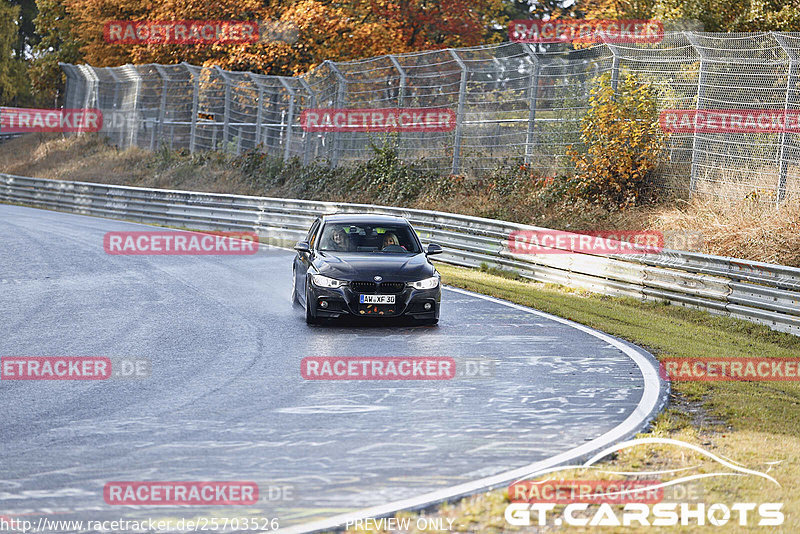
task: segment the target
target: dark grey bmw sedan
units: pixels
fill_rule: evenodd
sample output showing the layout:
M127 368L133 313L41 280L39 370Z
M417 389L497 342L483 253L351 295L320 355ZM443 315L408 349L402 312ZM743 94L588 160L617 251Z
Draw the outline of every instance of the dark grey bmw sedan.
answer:
M293 278L292 301L304 305L307 324L314 324L323 319L351 316L377 318L408 317L426 324L437 324L439 317L441 295L440 276L428 257L443 251L438 244L429 244L426 251L410 223L402 217L364 214L336 214L320 217L314 221L304 241L298 242L294 247L297 252L293 262Z

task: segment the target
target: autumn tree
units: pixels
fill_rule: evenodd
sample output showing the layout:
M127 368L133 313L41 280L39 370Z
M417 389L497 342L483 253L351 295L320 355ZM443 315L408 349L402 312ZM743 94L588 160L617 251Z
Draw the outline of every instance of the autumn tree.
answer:
M20 13L20 7L6 0L0 0L0 105L7 105L14 102L15 98L20 94L21 88L25 81L23 60L18 54L17 48L19 39L17 25Z
M81 44L72 31L72 19L63 3L58 0L37 0L38 13L34 21L36 31L40 38L33 51L34 58L29 68L29 75L34 95L42 101L53 102L64 83L64 75L58 64L59 62L76 63L81 60L80 48Z

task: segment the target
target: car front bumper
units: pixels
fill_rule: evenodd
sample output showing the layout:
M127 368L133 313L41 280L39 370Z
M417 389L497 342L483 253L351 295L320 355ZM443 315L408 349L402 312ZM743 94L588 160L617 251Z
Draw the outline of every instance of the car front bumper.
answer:
M441 299L441 285L433 289L427 290L419 290L407 286L401 293L377 293L379 294L395 294L395 304L364 305L359 302L361 293L355 292L348 286L334 289L318 287L310 283L307 306L311 306L312 314L319 318L334 318L345 316L387 318L404 316L422 320L429 319L438 319ZM425 304L431 305L426 309Z

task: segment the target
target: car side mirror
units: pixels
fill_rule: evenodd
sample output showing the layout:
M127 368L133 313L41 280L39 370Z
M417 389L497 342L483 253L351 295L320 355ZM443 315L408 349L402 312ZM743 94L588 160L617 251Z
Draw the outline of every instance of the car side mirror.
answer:
M426 254L429 255L433 255L442 253L443 251L442 247L439 245L434 243L430 243L428 247Z
M294 250L295 250L302 253L308 253L310 252L310 248L308 242L303 241L299 241L294 245Z

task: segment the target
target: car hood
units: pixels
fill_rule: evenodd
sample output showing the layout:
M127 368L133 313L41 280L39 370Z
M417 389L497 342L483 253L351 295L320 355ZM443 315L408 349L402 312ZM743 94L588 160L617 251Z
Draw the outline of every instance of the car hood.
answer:
M411 255L404 254L376 253L361 254L357 253L342 253L318 252L313 263L319 274L333 278L351 281L357 280L366 281L372 281L375 276L381 276L384 281L398 281L402 282L415 281L433 276L435 270L423 253Z

